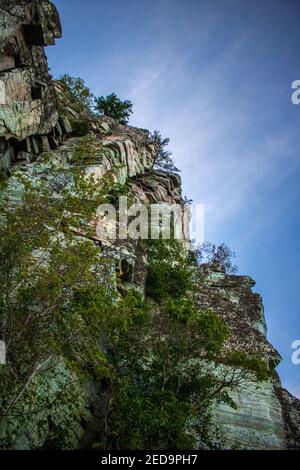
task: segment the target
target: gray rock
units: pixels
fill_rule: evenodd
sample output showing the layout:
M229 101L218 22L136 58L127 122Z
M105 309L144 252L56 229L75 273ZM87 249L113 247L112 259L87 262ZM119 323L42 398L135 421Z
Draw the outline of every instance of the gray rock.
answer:
M54 39L61 36L61 29L58 14L53 4L46 0L35 2L28 0L0 0L0 77L1 85L4 95L4 99L0 100L0 135L8 139L12 137L21 140L30 135L42 133L46 134L50 132L56 123L58 118L56 97L53 83L49 75L47 62L43 47L54 43Z

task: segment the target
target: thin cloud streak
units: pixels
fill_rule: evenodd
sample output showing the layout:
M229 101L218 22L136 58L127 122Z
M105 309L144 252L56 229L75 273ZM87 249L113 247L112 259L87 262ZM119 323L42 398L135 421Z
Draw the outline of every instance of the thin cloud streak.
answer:
M238 216L241 211L246 209L250 198L253 204L259 202L261 194L278 186L291 174L298 163L290 149L293 131L281 130L281 134L269 132L254 141L245 143L248 138L249 128L256 132L253 122L255 111L251 109L245 112L244 103L251 102L253 90L246 87L242 102L236 102L234 107L229 112L226 103L230 97L230 83L226 83L226 74L228 70L228 64L223 55L202 73L194 86L186 94L183 104L178 104L176 87L180 88L182 83L191 83L195 79L189 76L188 68L183 60L169 56L165 60L153 61L157 54L150 51L150 57L144 56L144 67L138 70L135 78L131 80L127 94L135 104L135 122L146 127L150 125L157 127L166 135L171 138L171 146L176 162L183 170L183 183L185 191L199 203L205 203L207 224L218 231L227 219ZM174 100L170 100L164 109L158 115L157 111L162 109L171 88L174 94ZM218 89L218 94L213 84L218 83L220 75L224 78ZM230 50L225 53L226 58L232 54ZM234 51L238 45L233 44ZM259 121L265 118L261 115Z

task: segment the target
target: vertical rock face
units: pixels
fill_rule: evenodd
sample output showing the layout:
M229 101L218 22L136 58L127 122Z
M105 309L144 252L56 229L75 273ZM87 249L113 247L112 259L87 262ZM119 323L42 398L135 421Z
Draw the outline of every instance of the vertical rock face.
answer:
M215 421L220 433L221 441L222 446L231 449L248 449L267 450L284 449L286 446L286 439L284 429L284 422L279 401L276 395L273 383L264 383L259 385L253 381L248 380L243 385L243 389L231 393L231 396L237 406L236 410L224 404L218 405L215 415Z
M246 352L250 354L259 354L272 369L279 364L281 357L271 344L266 340L267 329L264 314L264 310L261 297L258 293L253 293L252 288L255 284L254 280L247 276L233 275L226 274L223 269L219 269L214 271L210 268L205 266L201 268L199 280L202 286L201 292L198 295L197 302L200 308L211 308L225 321L230 333L230 338L226 345L227 350L238 350Z
M56 125L58 117L57 108L57 101L53 83L48 71L48 65L44 50L44 46L55 44L55 38L61 37L61 27L58 14L53 4L46 0L38 1L25 0L21 1L13 0L0 0L0 159L1 157L0 168L9 168L16 159L19 152L26 154L39 152L38 144L43 149L42 136L50 133ZM40 135L40 139L34 140L33 135Z
M270 449L299 448L300 401L283 389L276 373L274 378L267 382L260 383L248 377L240 388L230 394L237 406L236 410L224 404L219 404L215 410L215 423L219 430L220 442L223 447L237 449ZM200 308L212 308L224 321L230 333L229 338L225 346L226 352L237 351L243 351L250 355L259 355L272 370L281 362L281 357L267 339L267 329L261 295L251 291L256 282L247 276L228 275L221 269L203 266L200 271L199 281L201 288L197 296L197 302Z
M276 394L278 399L280 403L280 410L281 410L284 423L285 439L285 447L289 449L300 449L300 400L291 395L288 391L282 388L279 382L275 388Z
M53 44L61 35L60 19L55 8L48 0L0 0L0 169L6 170L17 165L29 174L33 169L43 171L43 152L54 161L70 163L75 152L83 153L92 161L86 163L86 171L102 178L107 171L117 168L116 175L117 182L124 184L130 177L130 186L133 197L143 204L153 203L176 204L184 208L181 192L181 182L178 175L153 170L153 163L156 150L155 145L149 141L149 131L121 125L111 118L90 116L88 112L84 116L89 122L92 133L91 139L72 135L72 128L69 121L82 119L82 113L75 107L69 106L61 116L57 110L68 102L63 84L54 81L50 78L44 47ZM229 448L275 449L300 447L300 402L283 389L277 376L271 381L260 384L250 378L232 397L238 409L219 404L215 410L215 421L220 433L222 445ZM199 291L195 294L199 309L211 308L223 319L228 328L230 336L225 348L227 352L239 350L251 354L259 354L270 368L274 369L280 361L280 356L266 338L267 331L261 296L252 292L255 282L247 276L230 276L220 269L202 266L199 273ZM137 242L114 247L120 276L125 282L134 284L144 293L147 268L145 254ZM46 442L49 431L46 417L37 442L33 444L28 440L26 430L20 430L16 446L20 448L41 447ZM39 427L38 423L31 421L30 425Z
M261 295L251 292L255 282L247 276L228 275L223 271L203 267L200 274L201 289L197 300L199 308L212 308L225 322L229 330L230 335L225 348L228 352L233 351L243 351L250 355L258 354L272 370L281 360L280 355L266 339L267 332ZM231 448L254 449L280 449L286 447L286 439L284 429L284 418L276 391L280 385L278 380L260 383L248 377L238 390L230 394L237 406L236 410L224 404L218 405L215 411L215 422L218 428L223 446Z

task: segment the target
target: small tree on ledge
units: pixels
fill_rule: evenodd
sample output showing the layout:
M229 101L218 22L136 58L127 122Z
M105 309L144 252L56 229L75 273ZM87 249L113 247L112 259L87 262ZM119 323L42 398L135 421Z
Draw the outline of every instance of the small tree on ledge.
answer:
M159 131L155 130L149 137L149 141L156 144L158 149L155 157L154 164L154 168L160 170L175 173L181 172L175 165L172 157L172 153L166 149L170 141L169 137L164 139Z
M59 77L59 81L66 85L73 96L82 107L87 109L91 112L93 97L93 95L88 87L85 85L84 80L78 77L73 77L68 74L64 74Z
M95 110L101 115L107 116L118 120L120 124L126 125L128 123L130 115L133 113L132 109L133 105L130 100L121 101L114 92L106 97L102 96L95 98Z

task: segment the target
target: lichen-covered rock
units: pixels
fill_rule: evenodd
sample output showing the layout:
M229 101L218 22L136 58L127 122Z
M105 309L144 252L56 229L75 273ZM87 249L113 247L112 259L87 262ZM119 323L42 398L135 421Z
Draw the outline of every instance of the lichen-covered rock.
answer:
M223 271L213 271L204 267L200 270L199 281L201 289L197 295L197 302L200 308L211 308L225 321L230 333L230 338L226 345L227 351L238 350L253 354L257 353L261 355L270 367L277 366L281 360L280 355L266 339L267 329L264 314L264 310L261 297L258 293L253 293L252 288L255 284L254 280L247 276L228 275Z
M57 101L53 83L48 71L48 66L43 47L55 43L55 38L61 37L61 27L58 14L53 4L47 0L37 2L30 0L0 0L0 75L1 90L0 103L0 137L6 141L12 138L22 140L33 134L48 134L54 127L58 119L57 106Z
M218 404L215 410L215 423L219 431L220 445L226 448L255 449L269 449L300 448L299 426L300 422L300 401L293 397L281 387L279 378L276 373L274 379L259 384L255 379L247 378L237 390L229 394L237 406L236 410L225 404ZM271 370L279 364L281 357L267 339L267 330L261 296L251 290L255 283L249 276L228 275L221 269L213 269L207 266L202 266L199 275L200 290L195 294L199 308L212 308L224 321L229 331L229 338L225 345L224 354L233 351L242 351L252 355L259 355Z
M286 390L281 387L278 383L276 389L275 387L277 397L279 401L284 423L284 429L286 438L285 443L286 448L291 449L300 449L300 400L293 396Z
M235 409L226 404L219 404L215 410L214 421L219 432L219 440L221 447L229 449L250 449L263 450L282 449L286 447L286 438L284 430L284 422L280 403L275 392L273 382L266 382L259 384L254 381L248 380L239 388L229 394L238 408Z
M61 449L74 449L84 434L83 423L91 418L89 406L91 400L93 384L78 380L78 376L68 368L62 360L53 358L41 365L42 373L35 375L29 385L29 392L36 402L45 404L39 408L35 407L34 412L28 413L30 400L29 399L21 401L13 414L1 419L0 428L1 449L28 450L42 448L46 441L51 445L51 440L55 440L59 436ZM63 389L64 395L64 400L60 400Z

